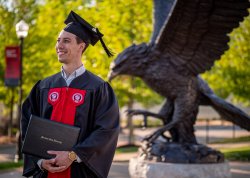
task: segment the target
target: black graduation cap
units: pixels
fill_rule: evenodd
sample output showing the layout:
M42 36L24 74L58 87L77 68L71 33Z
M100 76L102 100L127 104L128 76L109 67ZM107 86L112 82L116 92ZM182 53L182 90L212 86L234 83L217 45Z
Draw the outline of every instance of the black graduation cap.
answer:
M93 46L100 40L101 43L105 51L109 57L113 56L112 52L108 49L104 42L102 38L103 36L103 34L99 32L98 28L96 28L91 25L77 14L73 11L71 11L68 16L66 20L64 22L67 26L63 29L66 31L76 35L77 36L85 42L85 43L90 44Z

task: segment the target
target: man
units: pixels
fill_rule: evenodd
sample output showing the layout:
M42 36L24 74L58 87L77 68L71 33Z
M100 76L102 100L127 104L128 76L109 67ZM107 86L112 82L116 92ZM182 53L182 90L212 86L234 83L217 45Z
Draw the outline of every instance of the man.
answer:
M102 40L102 34L75 13L72 10L65 22L67 25L60 33L56 45L56 51L58 56L58 60L62 63L62 68L61 72L36 83L27 99L23 102L21 123L22 141L25 135L31 114L67 124L76 126L81 128L78 142L70 151L50 150L47 152L55 156L51 159L43 159L29 155L24 155L24 167L23 176L27 177L32 176L36 178L40 177L53 178L80 178L107 177L112 161L116 147L119 130L119 114L117 101L112 89L109 84L85 69L81 61L82 53L85 51L89 44L93 45L100 40L105 50L109 56L112 55Z

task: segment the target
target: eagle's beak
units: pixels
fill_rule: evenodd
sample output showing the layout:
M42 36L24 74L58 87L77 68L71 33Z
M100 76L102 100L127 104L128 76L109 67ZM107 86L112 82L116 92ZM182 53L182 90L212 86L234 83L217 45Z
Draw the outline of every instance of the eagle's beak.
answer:
M113 71L111 69L108 75L108 81L110 82L119 74Z
M108 81L111 82L111 80L112 80L119 74L115 72L114 71L113 69L115 68L115 64L116 63L112 62L111 61L110 68L108 75Z

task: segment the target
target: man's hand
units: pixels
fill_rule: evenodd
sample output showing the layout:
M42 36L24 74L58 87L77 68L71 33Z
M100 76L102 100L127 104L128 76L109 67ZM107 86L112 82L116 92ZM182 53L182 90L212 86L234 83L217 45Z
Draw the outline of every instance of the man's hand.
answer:
M66 169L71 165L73 161L69 159L68 154L70 153L67 151L48 151L49 154L55 155L55 165L58 166L66 166Z
M43 159L41 165L42 168L47 170L48 171L52 173L59 172L61 172L65 170L66 168L66 166L56 166L55 164L55 160L54 158L52 159L47 160Z
M48 151L48 154L51 154L56 156L53 159L45 160L42 161L42 168L43 168L52 173L59 172L61 172L65 170L71 165L73 161L71 161L68 157L69 152L67 151Z

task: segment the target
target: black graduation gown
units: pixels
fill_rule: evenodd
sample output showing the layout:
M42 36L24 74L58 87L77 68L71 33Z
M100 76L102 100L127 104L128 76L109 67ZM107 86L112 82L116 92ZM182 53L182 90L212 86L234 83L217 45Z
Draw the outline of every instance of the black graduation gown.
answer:
M112 89L109 84L90 72L86 70L83 74L74 79L68 88L64 79L62 77L60 72L41 81L37 82L31 91L30 94L24 102L22 108L21 128L22 140L24 140L25 135L30 116L32 114L45 118L50 119L53 111L53 106L48 102L59 100L61 100L63 96L57 95L55 93L51 94L52 89L59 91L63 88L81 90L85 90L85 96L76 98L76 103L83 98L84 102L75 108L75 116L74 125L81 128L78 144L71 149L79 156L82 161L81 163L74 162L71 166L71 178L100 177L102 178L107 177L112 161L117 143L119 131L119 112L117 100ZM47 177L46 173L41 172L36 162L41 159L30 155L24 155L24 165L23 176L27 177L31 176L38 177ZM63 112L65 108L59 109Z

